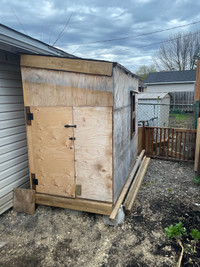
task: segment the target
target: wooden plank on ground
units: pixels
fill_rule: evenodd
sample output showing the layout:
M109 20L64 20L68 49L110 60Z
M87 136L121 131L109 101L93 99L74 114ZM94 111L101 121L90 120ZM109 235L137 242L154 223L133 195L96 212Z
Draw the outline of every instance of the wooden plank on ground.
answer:
M42 194L37 194L36 192L36 204L40 204L44 205L70 209L75 210L83 211L100 214L106 215L110 215L112 210L112 204L110 203L91 201L92 200L76 199L68 198L55 196Z
M196 143L195 154L195 158L194 171L197 171L198 165L199 163L200 165L200 162L198 162L199 155L200 143L200 118L198 118L197 127Z
M136 172L137 172L139 166L141 162L145 152L145 150L142 150L131 171L130 172L125 184L119 197L116 203L115 204L114 208L110 216L110 220L114 220L115 219L119 209L122 203L123 202L126 195L134 177Z
M37 68L48 69L65 71L82 73L91 74L110 76L112 76L112 72L113 64L109 62L95 61L94 60L76 59L63 58L55 57L44 56L28 55L21 55L21 66L32 67Z
M130 201L127 206L126 210L129 214L131 212L133 205L136 199L140 188L143 180L145 176L150 160L151 159L147 157L144 161L144 163L142 167L140 172L138 172L138 179L137 177L138 182L137 183L134 191Z
M128 202L129 203L134 192L136 186L138 182L138 178L140 173L143 168L146 157L145 155L144 157L141 164L135 177L133 183L132 183L128 193L123 204L123 205L125 208L125 210L128 206Z
M35 190L19 188L16 188L12 191L14 192L13 203L13 210L16 212L21 212L32 215L35 213Z

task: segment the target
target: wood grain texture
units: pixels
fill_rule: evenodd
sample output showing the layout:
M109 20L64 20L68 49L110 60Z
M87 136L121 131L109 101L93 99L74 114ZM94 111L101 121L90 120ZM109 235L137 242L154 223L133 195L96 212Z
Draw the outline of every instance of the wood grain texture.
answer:
M105 62L90 60L71 59L67 58L51 57L45 56L25 55L21 55L21 63L20 61L21 66L33 67L38 68L46 69L59 70L73 72L92 74L95 74L108 76L112 76L112 72L113 64L109 62Z
M200 162L198 162L199 157L200 141L200 118L198 118L197 127L196 143L195 154L195 158L194 171L197 171L198 165L199 163L200 165Z
M36 192L44 193L68 197L75 197L74 165L74 141L68 139L73 136L73 128L65 128L64 125L68 124L72 124L72 108L56 107L31 107L30 109L33 114L33 118L32 125L27 127L29 157L30 173L34 173L39 184L36 187Z
M49 195L41 194L37 194L36 192L36 204L40 204L49 206L53 206L57 207L66 208L74 210L86 211L87 212L96 213L106 215L110 215L110 214L112 210L112 204L93 201L81 199L77 199L67 198Z
M19 188L16 188L12 191L14 192L13 205L13 210L16 212L21 212L32 215L35 213L35 190Z
M76 183L82 186L82 190L81 196L77 196L78 198L82 198L101 201L112 202L112 132L112 108L108 107L107 108L101 107L73 107L74 120L74 124L78 127L73 131L76 139L75 144L75 161Z
M28 68L22 67L22 73L24 102L26 106L101 106L113 106L112 79L111 77L92 75L79 74L60 71L56 71L37 69Z
M195 97L194 101L200 100L200 60L198 60L197 64L196 77L195 92Z

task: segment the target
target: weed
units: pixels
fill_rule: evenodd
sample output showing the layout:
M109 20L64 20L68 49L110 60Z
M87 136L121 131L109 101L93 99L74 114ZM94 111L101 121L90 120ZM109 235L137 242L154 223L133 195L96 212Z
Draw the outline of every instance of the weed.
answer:
M196 174L194 178L193 177L193 181L196 185L200 185L200 177Z
M191 233L190 234L194 241L194 251L196 254L196 245L199 240L200 242L200 231L199 231L196 229L192 229Z
M184 228L182 222L180 222L174 225L170 225L169 227L165 228L165 232L167 237L171 238L175 238L176 240L180 239L179 240L183 237L182 236L187 234L186 231L185 226Z

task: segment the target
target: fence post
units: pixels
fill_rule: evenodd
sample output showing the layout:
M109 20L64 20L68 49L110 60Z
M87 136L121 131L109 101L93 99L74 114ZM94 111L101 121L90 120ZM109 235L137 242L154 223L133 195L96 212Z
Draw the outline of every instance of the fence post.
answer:
M199 100L196 100L195 105L195 129L197 129L197 123L199 115Z

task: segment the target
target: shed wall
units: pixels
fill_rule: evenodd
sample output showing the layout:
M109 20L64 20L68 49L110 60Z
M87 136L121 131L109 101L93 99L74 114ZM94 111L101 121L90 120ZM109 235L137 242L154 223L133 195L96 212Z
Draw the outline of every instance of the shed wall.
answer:
M22 89L21 76L19 61L19 56L11 53L0 50L0 122L0 196L0 214L12 207L13 188L18 187L29 187L29 176L27 147L26 134L24 111L23 93Z
M138 148L137 146L138 142L138 128L136 123L136 131L134 136L131 140L131 102L130 91L138 91L138 80L131 75L126 73L121 69L119 67L115 67L113 71L114 100L113 115L114 116L113 123L113 146L114 168L114 202L116 201L123 187L131 166L134 160L137 156L137 152ZM137 120L137 94L136 96L136 122Z

